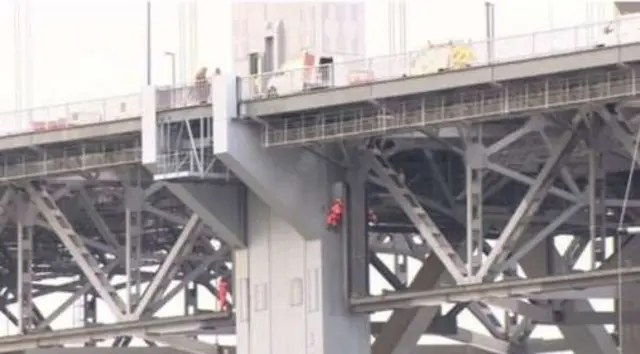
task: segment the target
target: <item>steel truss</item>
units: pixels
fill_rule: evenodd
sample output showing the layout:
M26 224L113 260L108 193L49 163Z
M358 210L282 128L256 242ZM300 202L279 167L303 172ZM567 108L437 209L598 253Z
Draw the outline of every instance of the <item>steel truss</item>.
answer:
M233 319L226 313L216 313L215 301L209 301L207 306L197 299L203 290L216 296L216 277L230 275L230 245L236 245L220 230L214 230L209 223L212 211L196 204L183 184L152 180L152 175L137 164L120 164L113 168L103 168L79 175L51 173L48 179L30 180L23 176L0 188L0 232L4 233L4 241L0 248L1 304L0 311L12 325L8 336L0 337L0 353L46 346L84 345L91 346L109 344L114 347L136 346L133 336L152 347L159 343L194 353L212 353L215 348L211 343L195 340L200 335L233 333ZM413 235L388 228L369 234L372 255L383 253L405 258L423 255L427 250L426 245ZM184 317L158 318L156 314L180 294L184 295ZM39 298L56 293L65 294L58 307L45 316ZM73 329L66 329L53 325L65 314L73 312ZM107 306L109 314L98 312L99 302ZM114 317L116 324L105 324L105 315ZM383 263L378 269L388 270ZM125 280L114 281L116 276Z
M422 247L410 256L426 249L422 266L411 282L407 283L404 272L395 272L384 266L377 256L369 259L394 291L372 296L354 296L351 300L353 310L368 312L395 309L386 324L381 327L372 346L373 354L411 352L422 334L436 323L448 323L450 332L440 334L486 352L499 353L521 353L541 349L540 340L530 338L537 324L555 324L564 336L564 344L548 345L580 353L608 353L618 351L617 331L635 329L634 304L623 300L623 327L611 333L604 326L618 321L616 314L595 314L588 298L617 298L618 288L622 286L623 296L632 296L638 280L637 255L640 239L618 239L615 227L620 214L625 184L631 162L638 121L635 102L623 99L614 104L595 100L588 105L535 114L503 122L458 121L440 129L419 129L412 134L371 138L366 142L370 173L369 179L375 191L369 206L411 223ZM488 332L488 336L461 329L454 321L465 310L469 311ZM631 224L637 218L638 192L632 189L624 221ZM569 242L562 251L557 245L560 234ZM619 255L610 245L612 240L620 243L623 251ZM633 335L627 335L627 348L636 346ZM449 312L442 312L442 303L456 304ZM617 269L618 257L622 257L623 269Z
M186 338L183 333L193 335L210 332L214 328L231 326L228 314L197 315L203 311L215 311L213 304L207 307L197 303L198 287L216 294L213 278L229 274L229 248L214 238L214 232L189 210L161 183L152 183L150 175L139 166L121 166L116 169L101 170L93 175L67 176L56 179L33 181L22 180L15 184L2 186L2 230L5 234L2 250L2 276L3 314L15 327L11 332L23 335L0 338L0 352L81 342L92 347L99 341L115 338L111 346L129 346L132 334L150 344L161 343L192 353L209 353L216 349L211 344ZM186 303L191 306L185 317L170 319L155 318L158 311L180 293L185 293ZM59 292L70 293L49 316L43 316L38 303L38 297ZM52 326L60 316L74 310L79 328L61 330ZM104 317L97 313L97 302L104 303L117 324L104 325ZM114 276L124 276L126 281L118 283L113 281ZM18 303L17 312L9 306ZM169 336L159 336L160 332L173 334Z
M619 217L637 124L634 102L623 101L613 105L606 100L510 119L506 122L457 122L440 130L419 128L413 135L368 139L362 162L367 164L370 186L369 203L380 219L369 228L369 263L397 293L353 298L354 311L394 310L386 324L373 323L373 354L410 352L424 333L435 333L493 353L503 353L570 349L577 353L598 354L616 351L616 335L607 332L603 326L618 320L613 313L594 314L588 297L616 297L611 285L623 280L625 295L637 280L639 239L620 240L624 269L616 269L618 259L606 241L615 238L614 218ZM0 352L81 342L88 347L113 337L112 347L135 345L132 335L151 346L161 343L193 353L213 352L214 346L191 337L216 332L232 333L231 319L224 314L209 314L214 306L204 307L198 300L198 286L215 295L214 279L230 272L230 249L239 245L226 228L213 228L212 213L183 187L189 182L156 182L134 162L97 168L91 173L60 177L56 171L43 170L47 180L29 180L29 174L11 180L14 184L2 186L0 229L6 236L0 251L2 312L22 335L0 339ZM173 319L153 317L181 292L185 297L185 317ZM43 315L37 298L56 292L72 293L50 316ZM564 337L564 342L530 338L537 324L556 324ZM75 307L82 327L63 331L53 325L55 319ZM456 319L467 310L490 335L482 335L459 327ZM96 302L104 302L117 324L104 325L97 311ZM640 196L633 192L625 221L634 221L640 206ZM414 279L409 279L407 265L409 256L423 262ZM561 252L554 242L559 234L572 235L569 245ZM591 254L586 274L576 272L583 254ZM638 320L625 317L622 332ZM455 301L453 308L444 312L441 303ZM456 134L443 134L443 129L456 130ZM384 253L392 255L392 263L386 262ZM124 282L115 282L115 276L124 276ZM217 179L217 187L228 179ZM52 278L63 283L51 285Z

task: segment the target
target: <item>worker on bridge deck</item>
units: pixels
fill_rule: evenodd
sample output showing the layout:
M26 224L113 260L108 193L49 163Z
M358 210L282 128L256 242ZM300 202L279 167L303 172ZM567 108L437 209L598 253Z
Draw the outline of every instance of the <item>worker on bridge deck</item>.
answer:
M208 78L208 67L202 67L196 72L195 79L195 86L197 99L200 104L204 104L208 103L209 98L210 94L210 89L211 85ZM219 69L216 69L216 73L219 74Z

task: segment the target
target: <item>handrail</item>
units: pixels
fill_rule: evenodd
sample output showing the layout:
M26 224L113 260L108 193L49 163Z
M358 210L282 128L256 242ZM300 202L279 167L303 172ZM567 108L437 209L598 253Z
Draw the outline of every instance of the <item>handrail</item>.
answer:
M311 80L303 79L302 73L310 68L298 68L242 77L240 81L241 99L247 101L296 94L312 89L350 86L361 82L349 82L348 73L356 71L370 72L372 77L371 81L383 81L412 76L421 76L464 67L479 67L530 59L540 58L589 50L603 46L616 46L640 42L640 16L632 16L611 21L591 23L575 26L487 40L473 41L462 44L450 43L451 49L425 46L423 49L317 66L311 69L319 75L313 75ZM471 55L463 61L452 59L458 49L462 49ZM606 27L615 29L610 35L603 32ZM326 74L320 76L321 71Z

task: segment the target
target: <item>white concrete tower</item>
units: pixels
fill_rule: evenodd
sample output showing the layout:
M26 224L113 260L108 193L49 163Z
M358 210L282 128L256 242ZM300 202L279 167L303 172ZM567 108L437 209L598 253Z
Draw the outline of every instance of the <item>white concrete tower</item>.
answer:
M365 53L365 2L263 2L234 2L233 7L233 25L236 69L236 73L241 76L250 74L250 68L256 68L255 58L262 58L259 71L268 71L276 68L286 61L298 57L303 50L310 50L323 55L331 55L347 60L363 57ZM255 65L250 65L252 59ZM266 51L269 55L263 56Z

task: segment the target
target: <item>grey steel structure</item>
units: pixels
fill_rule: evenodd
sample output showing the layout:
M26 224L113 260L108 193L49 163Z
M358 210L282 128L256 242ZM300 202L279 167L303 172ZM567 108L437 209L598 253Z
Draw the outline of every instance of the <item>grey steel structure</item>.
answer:
M576 41L570 48L546 49L509 60L496 51L496 61L463 70L413 77L391 70L374 82L266 99L247 96L244 79L229 75L214 76L212 84L164 89L148 88L139 94L6 115L6 120L42 119L92 112L96 121L51 130L8 135L0 138L3 230L2 258L3 312L23 334L0 338L0 351L59 352L69 343L126 347L134 335L151 346L158 342L188 353L238 352L243 354L300 353L540 353L567 350L582 354L614 353L620 343L626 354L638 347L639 238L616 233L624 204L624 224L636 223L640 198L634 188L625 196L625 187L636 151L638 76L640 72L640 43L621 43L604 47ZM60 309L83 297L83 327L52 331L51 322L63 309L45 317L33 300L49 292L73 293ZM230 311L220 312L213 303L198 303L196 285L216 294L214 278L232 276ZM324 218L332 198L343 197L347 209L341 231L327 230ZM155 317L159 308L182 292L185 298L185 316L167 318ZM236 348L218 347L194 336L234 333ZM589 298L621 298L617 311L594 312ZM426 332L462 342L454 346L415 345ZM529 338L537 325L556 325L564 339ZM456 319L464 310L472 314L489 335L462 328ZM391 291L372 294L369 272L375 269L390 285ZM116 323L99 324L95 306L100 300ZM411 280L406 270L408 256L423 264ZM387 321L370 321L369 312L393 310ZM47 286L46 279L65 275L82 279ZM558 235L570 235L569 246L561 250L554 242ZM576 270L579 257L589 252L587 271ZM394 254L394 267L381 260L381 253ZM373 209L378 219L369 224L366 210ZM115 274L125 275L123 284L112 281ZM610 334L603 325L614 324L617 329ZM17 314L6 307L18 302ZM455 303L445 311L443 303ZM112 349L88 349L113 353Z

